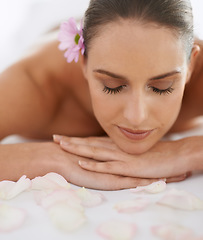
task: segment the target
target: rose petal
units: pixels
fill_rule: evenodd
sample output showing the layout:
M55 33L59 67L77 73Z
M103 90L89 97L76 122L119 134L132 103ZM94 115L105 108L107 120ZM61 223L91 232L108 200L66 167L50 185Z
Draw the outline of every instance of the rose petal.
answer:
M5 180L0 182L0 199L8 200L13 198L15 197L24 191L25 191L31 188L31 183L30 179L26 178L26 177L24 174L17 182L9 181Z
M69 189L70 188L70 184L65 180L65 178L60 175L56 173L51 172L41 177L37 177L33 179L32 180L32 189L37 190L44 190L46 191L53 190L61 188Z
M104 196L100 193L94 192L88 190L83 187L83 188L80 189L76 191L77 196L81 199L82 203L83 206L88 207L92 207L100 205L105 200Z
M128 200L117 203L114 207L119 213L131 213L135 212L140 211L146 208L150 203L147 199L143 198L139 198L132 200Z
M134 193L142 191L146 191L145 192L154 194L155 193L159 193L165 190L166 188L166 182L161 180L162 181L158 181L146 186L139 186L134 189L130 189L130 191Z
M0 204L0 232L5 232L12 231L20 227L24 222L26 215L25 211L21 209L9 206L4 204Z
M83 225L86 221L86 218L84 214L84 211L81 211L75 208L71 207L67 204L63 202L62 202L54 205L49 208L48 211L49 216L54 225L60 229L67 232L73 231L77 229Z
M135 234L136 228L135 224L125 222L116 220L111 220L100 225L97 230L97 233L102 237L109 240L132 240Z
M159 204L166 205L166 206L178 209L187 210L203 210L203 201L195 196L185 191L173 189L172 189L164 195L162 199L157 202Z
M169 224L165 224L165 225L154 226L151 228L152 234L158 237L159 237L164 240L193 240L197 238L194 236L194 232L191 229L183 227L183 226Z
M45 208L49 208L54 205L58 203L63 202L67 203L70 207L76 208L79 210L83 211L83 207L81 205L81 201L79 197L71 190L55 190L55 191L51 193L46 195L47 196L42 196L42 198L40 202L40 205Z

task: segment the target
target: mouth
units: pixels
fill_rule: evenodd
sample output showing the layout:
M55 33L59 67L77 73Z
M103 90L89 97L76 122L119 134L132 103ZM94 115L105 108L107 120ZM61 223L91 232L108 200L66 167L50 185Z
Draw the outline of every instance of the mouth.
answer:
M118 128L123 135L128 138L132 140L143 140L149 136L155 129L147 130L132 130L127 128L119 127L118 125Z

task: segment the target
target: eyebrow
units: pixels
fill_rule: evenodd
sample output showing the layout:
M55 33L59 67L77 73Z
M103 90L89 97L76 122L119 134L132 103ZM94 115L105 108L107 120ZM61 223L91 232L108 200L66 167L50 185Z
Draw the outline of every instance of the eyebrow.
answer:
M181 70L176 70L163 74L150 78L150 80L157 80L162 79L173 76L177 74L181 74Z
M127 80L125 81L129 80L124 76L115 74L111 72L101 69L96 69L94 70L93 71L93 72L109 76L109 77L122 80ZM179 69L177 70L176 70L166 73L150 78L149 80L158 80L173 76L177 74L180 74L181 72L181 70Z

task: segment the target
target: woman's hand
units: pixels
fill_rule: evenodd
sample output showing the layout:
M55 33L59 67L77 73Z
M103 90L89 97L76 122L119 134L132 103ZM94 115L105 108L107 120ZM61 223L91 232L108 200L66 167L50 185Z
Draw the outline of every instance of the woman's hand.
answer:
M192 169L188 162L188 153L187 144L184 143L184 140L169 142L160 142L158 143L146 153L139 155L132 155L124 152L115 145L110 138L106 137L73 138L61 136L55 136L53 140L57 143L60 143L61 148L70 153L71 153L85 158L79 160L79 165L84 169L94 172L110 174L135 178L159 179L166 178L167 182L171 182L184 180ZM87 160L92 158L94 161Z
M80 161L84 161L84 160L90 164L94 161L80 156L63 151L60 146L52 142L40 142L38 143L28 143L1 145L0 143L0 180L10 180L15 181L19 179L22 175L26 175L31 179L37 176L42 176L50 172L55 172L65 177L67 181L78 186L96 189L105 190L116 190L128 188L134 188L141 185L147 185L159 179L143 179L132 177L125 177L111 174L94 172L95 171L89 171L80 167L78 163Z

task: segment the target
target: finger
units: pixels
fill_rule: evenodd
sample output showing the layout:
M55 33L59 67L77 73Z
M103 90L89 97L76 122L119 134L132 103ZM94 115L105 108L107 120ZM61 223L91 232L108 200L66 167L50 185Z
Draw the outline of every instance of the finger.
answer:
M55 143L60 143L62 141L64 143L69 143L81 145L93 146L98 147L102 147L112 149L118 149L118 148L109 137L90 137L84 138L70 137L58 135L53 135L53 139Z
M118 147L114 144L110 138L106 137L95 137L79 138L74 137L68 138L66 137L61 140L61 141L74 144L80 145L93 146L98 147L102 147L112 149L118 149Z
M102 173L106 173L111 174L123 176L135 177L134 171L132 167L130 169L127 165L126 162L122 161L116 161L116 163L113 161L103 162L87 161L83 160L79 160L78 164L84 169L94 172ZM136 176L137 177L139 177L140 176Z
M135 178L119 176L116 176L108 174L92 173L91 175L87 170L87 176L86 178L84 173L80 174L75 174L75 176L72 176L72 180L76 185L81 186L92 189L105 190L107 191L112 190L119 190L126 189L135 188L138 186L145 186L157 181L159 180L157 179L147 179ZM82 176L84 177L79 177Z
M59 144L61 140L63 137L64 136L60 135L54 134L53 136L53 140L54 142Z
M63 141L63 139L60 143L61 148L66 151L73 154L84 157L96 160L103 161L119 160L119 158L122 158L122 153L118 152L118 151L102 147L93 146L83 145L79 145L66 142Z
M180 176L168 178L166 180L167 183L177 182L184 181L184 180L192 175L191 172L189 172Z
M155 176L148 176L143 174L143 172L140 173L138 170L137 172L136 165L134 169L131 165L131 167L128 166L127 162L121 161L117 161L99 162L91 161L79 160L78 164L84 169L94 172L101 173L105 173L117 175L122 176L134 177L145 178L154 178ZM167 180L166 178L167 183L173 182L177 182L185 180L189 175L190 177L190 173L186 173L188 174L183 174L179 176L168 177ZM164 177L160 175L155 177L160 180L164 178Z

